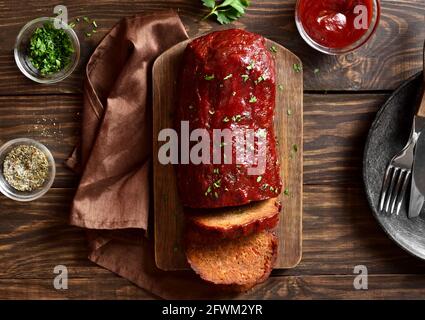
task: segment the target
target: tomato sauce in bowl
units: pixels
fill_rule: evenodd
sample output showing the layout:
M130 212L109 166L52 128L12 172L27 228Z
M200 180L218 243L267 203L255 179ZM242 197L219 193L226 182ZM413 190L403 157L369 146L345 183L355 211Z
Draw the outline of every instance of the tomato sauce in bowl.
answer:
M330 54L339 54L349 52L363 45L371 36L375 30L378 24L380 15L380 7L379 0L298 0L296 10L296 21L298 30L306 42L314 48L322 52Z

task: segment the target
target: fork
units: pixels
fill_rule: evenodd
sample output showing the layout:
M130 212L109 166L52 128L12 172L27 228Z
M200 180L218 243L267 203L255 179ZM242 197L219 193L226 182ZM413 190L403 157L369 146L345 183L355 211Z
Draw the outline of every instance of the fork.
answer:
M410 137L405 147L396 155L392 158L388 166L385 174L381 192L379 207L379 211L385 213L398 215L406 193L406 189L410 178L414 156L414 150L420 133L423 128L422 122L418 125L414 119Z
M379 211L383 213L394 214L394 208L397 216L400 210L411 174L411 170L413 161L413 153L417 138L415 135L415 130L413 129L408 142L404 148L396 155L392 158L386 170L382 187L379 205Z

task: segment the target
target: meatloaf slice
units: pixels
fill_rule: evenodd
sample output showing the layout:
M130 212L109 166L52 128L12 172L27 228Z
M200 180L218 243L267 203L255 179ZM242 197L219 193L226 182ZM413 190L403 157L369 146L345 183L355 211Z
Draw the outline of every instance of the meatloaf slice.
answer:
M194 208L216 208L243 205L252 202L276 197L282 191L273 120L275 107L276 83L274 58L267 47L264 37L243 30L231 29L212 33L196 39L189 43L183 55L182 68L178 81L178 99L175 112L175 125L181 136L184 131L181 127L182 123L188 123L190 133L197 129L207 130L210 141L209 162L203 161L199 164L180 161L176 168L178 189L183 206ZM232 142L214 141L214 133L225 130L232 132L255 132L255 146L249 145L245 149L252 152L242 161L236 156L245 148L237 147L237 143L245 140L238 137L232 137ZM261 142L261 146L265 145L265 171L261 173L253 173L248 170L261 159L259 154L260 138L264 138L265 143ZM188 148L181 146L179 155L189 154ZM197 142L192 140L189 148L192 152ZM223 161L212 161L213 155ZM220 150L227 153L226 158L222 157ZM219 152L214 146L220 145Z
M202 209L202 213L199 213L199 209L189 209L185 211L188 224L193 228L206 235L215 238L224 238L231 239L252 234L252 233L274 228L277 224L279 220L280 204L275 197L267 200L255 202L244 206L214 209Z
M273 268L277 254L277 237L268 230L235 240L223 240L207 242L199 242L195 239L187 241L186 254L187 259L192 269L204 280L214 284L230 287L234 286L238 288L243 288L247 289L266 280L269 276Z

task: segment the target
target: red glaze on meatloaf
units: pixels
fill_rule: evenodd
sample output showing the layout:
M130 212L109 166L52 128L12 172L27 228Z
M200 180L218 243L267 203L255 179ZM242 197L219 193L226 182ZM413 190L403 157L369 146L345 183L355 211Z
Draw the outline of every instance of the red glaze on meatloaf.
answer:
M273 123L276 90L275 85L275 69L273 57L265 44L265 39L261 36L238 29L233 29L211 33L194 40L187 47L184 54L181 74L179 78L179 98L175 117L177 131L182 121L189 121L190 132L198 128L207 129L212 141L213 129L252 129L256 132L267 132L266 164L265 171L262 175L248 175L248 169L251 165L252 158L241 164L236 164L235 138L233 138L232 155L232 164L205 164L179 164L176 171L180 197L184 206L195 208L213 208L242 205L247 203L276 197L281 191L281 184ZM213 154L213 143L210 147L211 159ZM259 153L256 143L255 154Z

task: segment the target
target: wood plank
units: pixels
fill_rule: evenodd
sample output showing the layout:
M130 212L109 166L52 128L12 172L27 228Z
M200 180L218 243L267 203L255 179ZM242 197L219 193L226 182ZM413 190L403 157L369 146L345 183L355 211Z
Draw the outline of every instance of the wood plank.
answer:
M296 268L275 273L275 275L351 275L355 265L367 265L370 274L424 274L425 262L409 255L387 238L373 217L361 187L350 187L342 185L330 186L316 186L306 185L304 192L304 213L303 224L304 228L303 255L301 262ZM54 266L61 264L67 265L73 277L107 277L110 273L87 260L88 254L84 231L67 225L69 208L74 189L52 189L42 198L30 204L21 204L17 207L15 202L0 196L0 233L0 279L15 278L50 278Z
M307 94L304 101L304 184L362 184L362 180L354 178L362 176L362 167L363 151L368 132L377 112L389 96L385 94L367 94L345 95L334 94L322 95Z
M276 66L276 85L283 85L284 90L276 90L275 131L278 142L280 169L280 174L284 184L284 188L290 190L290 194L286 197L283 193L278 197L285 205L282 210L281 216L277 230L279 241L279 250L275 268L286 269L295 267L300 262L302 247L302 169L303 150L302 146L303 116L302 72L295 72L292 68L294 64L301 64L300 60L285 48L270 40L266 40L266 48L276 47L277 51L274 55ZM157 266L164 270L178 270L187 268L187 264L182 243L184 224L184 213L178 196L174 165L161 165L156 155L153 160L154 168L153 178L154 184L155 254ZM153 68L154 107L153 122L153 134L156 138L161 130L174 127L173 115L177 99L176 84L183 53L190 39L171 48L158 58ZM154 139L153 154L157 154L162 144ZM298 152L293 152L293 146L297 146ZM288 115L289 107L293 114Z
M2 222L0 226L0 278L29 278L33 277L44 278L50 278L53 268L59 264L66 265L72 277L109 276L110 272L98 267L87 259L89 253L84 230L68 225L69 215L74 189L54 189L50 190L44 197L30 203L23 203L19 204L0 195L0 218Z
M423 275L369 275L368 280L368 290L358 290L354 289L353 282L356 275L334 276L289 276L273 277L250 293L240 296L241 299L293 299L297 300L314 299L358 299L363 300L380 299L423 299L425 292L425 280Z
M425 294L425 278L421 275L368 275L368 290L355 290L353 286L354 275L334 276L336 275L310 276L284 276L272 277L266 282L258 286L253 290L245 294L239 295L237 299L255 299L268 300L293 299L297 300L316 299L358 299L363 300L380 299L422 299ZM98 299L102 300L121 299L152 299L157 298L126 280L117 276L106 279L90 278L68 278L68 290L56 290L53 286L53 279L0 279L0 299Z
M305 76L305 90L388 90L396 88L399 84L422 68L421 55L425 31L423 27L425 16L425 3L421 0L382 0L382 19L376 34L368 44L356 52L340 56L326 56L311 49L300 37L294 23L294 14L295 0L280 1L274 0L254 0L246 15L231 26L245 29L263 35L282 44L300 57L304 64ZM38 1L30 0L25 2L13 1L5 2L0 13L0 37L2 44L0 51L0 95L20 94L73 93L81 92L83 68L91 52L106 33L120 18L133 15L138 12L153 12L169 8L178 10L191 38L216 29L225 28L212 21L199 21L206 12L199 1L187 0L163 0L159 1L147 0L139 1L129 0L113 2L106 0L101 0L91 3L81 0L65 0L61 2L68 7L70 17L87 16L96 19L100 27L98 32L89 39L85 38L83 25L77 28L82 45L82 58L76 72L68 79L56 85L35 85L21 74L15 64L12 52L16 36L23 25L31 19L50 14L56 2L52 0ZM314 73L314 69L319 69L320 73Z
M362 187L359 183L358 187L341 185L330 186L304 186L304 219L303 224L304 228L303 259L296 269L297 274L352 274L355 265L367 265L370 274L391 274L414 273L420 274L424 273L425 262L410 255L404 251L388 238L375 220L369 207ZM362 180L361 176L357 176L353 179Z
M304 252L301 264L293 270L288 271L284 274L350 274L354 264L367 264L373 273L423 273L424 263L404 252L388 239L372 217L362 190L361 169L362 150L367 131L381 103L388 96L367 94L351 95L306 95L304 130L305 134L304 193ZM69 208L74 190L52 189L45 197L29 204L17 204L0 195L0 235L0 277L46 277L58 260L68 265L75 270L75 274L88 275L100 273L104 275L110 273L87 262L87 252L83 231L66 226ZM27 129L33 125L32 110L39 114L55 114L55 107L59 106L62 124L68 127L67 140L54 143L52 148L59 150L57 158L65 159L68 150L72 150L72 132L76 108L80 101L74 97L36 97L0 97L0 140L26 135ZM5 121L24 121L17 129L6 128ZM40 131L34 131L34 135L39 135Z
M0 279L0 299L14 300L43 299L41 300L72 299L80 300L84 299L93 300L113 300L117 299L124 300L130 299L135 300L139 300L152 299L156 297L144 290L134 285L127 280L114 275L106 279L100 279L95 277L87 278L74 278L69 274L68 289L64 290L56 290L53 285L54 274L50 279Z
M338 94L319 95L315 94L305 94L304 102L304 184L344 184L359 183L359 179L353 181L352 177L361 175L361 163L363 155L363 147L368 131L377 111L387 98L388 94L358 94L354 95ZM32 96L0 97L0 144L17 137L29 137L40 141L52 149L57 165L57 176L53 187L75 187L77 183L77 178L63 163L72 151L79 138L82 100L81 96Z

